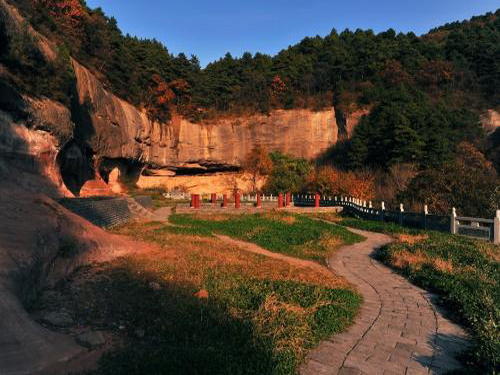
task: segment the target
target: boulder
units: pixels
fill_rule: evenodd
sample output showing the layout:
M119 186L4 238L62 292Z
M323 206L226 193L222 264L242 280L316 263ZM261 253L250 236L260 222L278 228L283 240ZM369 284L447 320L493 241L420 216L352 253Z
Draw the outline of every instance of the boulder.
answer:
M56 327L67 327L73 325L74 321L70 314L64 311L49 311L51 312L46 312L42 314L42 321Z
M81 345L86 347L90 349L94 349L99 347L105 344L106 343L106 339L104 335L101 331L90 331L81 334L77 336L76 341Z

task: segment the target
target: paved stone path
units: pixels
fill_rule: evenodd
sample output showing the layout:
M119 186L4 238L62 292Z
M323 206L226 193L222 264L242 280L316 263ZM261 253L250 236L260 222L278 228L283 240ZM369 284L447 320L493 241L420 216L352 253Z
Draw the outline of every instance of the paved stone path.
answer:
M154 216L151 218L154 220L163 221L168 222L169 217L172 213L172 207L164 207L154 210Z
M316 349L311 352L301 370L301 375L316 375L345 374L359 375L426 374L442 374L460 368L460 364L454 357L468 346L464 331L444 317L442 313L432 302L436 298L429 293L413 285L371 257L372 251L391 241L389 236L351 229L368 238L365 242L342 248L329 259L329 266L335 273L346 277L348 281L355 285L364 298L362 309L354 324L347 331L321 343Z

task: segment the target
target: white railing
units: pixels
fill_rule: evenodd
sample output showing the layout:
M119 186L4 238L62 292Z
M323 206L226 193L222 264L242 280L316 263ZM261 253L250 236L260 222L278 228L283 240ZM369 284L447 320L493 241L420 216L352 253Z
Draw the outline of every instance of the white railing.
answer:
M384 202L381 203L379 208L375 208L372 202L351 197L337 196L332 197L328 196L319 196L319 202L316 202L316 196L309 194L295 195L295 205L314 205L319 203L319 206L340 206L346 208L356 215L366 219L394 222L403 226L442 231L448 231L454 234L490 240L495 244L500 244L500 210L497 210L495 218L490 219L467 217L458 217L454 207L451 216L430 214L426 204L423 211L419 213L413 212L406 212L402 203L396 210L387 210Z

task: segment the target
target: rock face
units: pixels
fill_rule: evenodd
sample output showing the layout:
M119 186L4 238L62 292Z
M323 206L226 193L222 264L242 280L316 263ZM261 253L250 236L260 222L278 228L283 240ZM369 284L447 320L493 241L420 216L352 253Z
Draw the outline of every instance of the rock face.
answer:
M481 116L481 120L487 134L491 134L496 131L496 129L500 128L500 113L494 110L488 110L486 113Z
M236 187L241 193L249 193L261 189L266 182L266 178L260 177L256 182L255 187L251 175L244 173L230 172L228 173L215 173L199 175L159 176L141 176L137 182L138 187L144 189L161 187L170 191L178 190L198 194L210 193L214 192L231 194Z
M11 183L21 188L34 192L40 192L52 195L70 195L63 182L56 161L57 156L61 146L59 140L47 130L40 130L33 127L28 128L25 121L16 121L7 113L0 110L0 179Z
M77 135L86 141L100 156L113 159L132 159L143 163L166 167L177 167L195 163L204 166L239 166L242 160L255 144L261 144L271 151L277 150L308 159L313 159L338 141L338 131L334 108L316 112L304 109L290 110L278 110L268 115L254 115L241 118L221 119L214 123L196 124L177 116L168 125L150 121L145 113L107 91L99 80L86 68L74 60L80 111L78 115L79 128L84 131Z

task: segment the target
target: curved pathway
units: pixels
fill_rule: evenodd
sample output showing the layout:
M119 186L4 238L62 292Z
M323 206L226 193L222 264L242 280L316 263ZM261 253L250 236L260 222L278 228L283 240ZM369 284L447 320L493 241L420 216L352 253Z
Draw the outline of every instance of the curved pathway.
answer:
M281 260L298 267L304 267L313 269L320 272L325 272L330 274L329 270L325 267L314 261L305 260L283 254L270 251L265 249L258 245L233 238L228 236L215 234L215 236L221 240L226 243L234 246L251 253L262 255L271 258Z
M436 298L429 293L415 286L371 257L374 250L385 244L391 242L391 238L385 235L350 229L368 238L364 242L342 248L329 259L329 266L332 271L343 276L356 287L363 296L364 302L356 321L346 332L336 335L329 340L323 342L311 352L301 370L302 375L350 374L354 375L431 374L443 374L461 367L455 356L467 347L466 335L462 329L445 318L442 312L431 302Z

